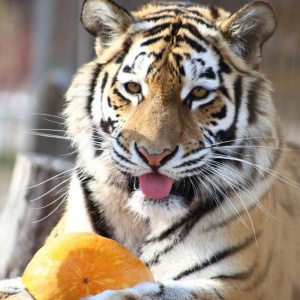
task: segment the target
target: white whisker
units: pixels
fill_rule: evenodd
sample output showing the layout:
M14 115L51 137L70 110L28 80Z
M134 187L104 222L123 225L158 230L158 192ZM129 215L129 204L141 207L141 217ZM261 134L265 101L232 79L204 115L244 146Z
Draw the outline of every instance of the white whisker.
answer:
M52 180L57 179L66 178L64 177L70 176L67 174L72 174L77 168L78 167L74 167L74 168L64 171L52 177L47 179L44 181L34 185L28 187L25 189L30 189L35 188L44 184Z
M33 202L38 200L46 196L46 195L50 195L49 194L60 186L64 184L70 180L70 178L67 179L61 182L57 185L42 195L36 198L29 201L29 202Z
M32 223L36 223L40 222L44 220L50 216L61 207L61 205L65 202L67 197L67 192L64 198L63 198L56 208L44 217L38 220L32 222Z
M238 161L246 164L249 165L259 171L263 171L288 184L299 189L300 188L300 184L297 183L293 181L287 177L281 174L280 174L273 170L256 164L245 160L234 157L223 155L218 154L214 154L214 158L219 158L234 161Z

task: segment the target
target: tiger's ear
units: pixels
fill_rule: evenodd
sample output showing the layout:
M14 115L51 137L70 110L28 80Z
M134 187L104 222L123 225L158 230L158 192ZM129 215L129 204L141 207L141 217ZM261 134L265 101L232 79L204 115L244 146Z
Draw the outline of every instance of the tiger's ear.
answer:
M133 21L133 17L124 9L112 1L108 0L85 0L83 4L81 15L81 21L86 30L92 34L96 38L98 46L96 47L105 48L109 47L112 42L122 35Z
M226 38L229 42L234 52L256 68L260 62L262 45L271 37L275 30L276 26L276 20L273 9L268 3L261 1L256 1L245 6L234 14L229 17L226 21L221 24L221 30Z

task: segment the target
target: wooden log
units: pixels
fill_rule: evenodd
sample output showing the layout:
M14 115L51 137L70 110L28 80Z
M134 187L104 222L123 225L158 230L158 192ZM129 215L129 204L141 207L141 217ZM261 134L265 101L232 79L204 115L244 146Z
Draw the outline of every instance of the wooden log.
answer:
M68 171L73 167L72 163L46 156L31 154L19 155L16 160L15 166L6 204L0 215L0 278L10 278L16 276L20 276L35 252L42 246L45 239L60 218L64 208L64 197L66 196L68 183L70 174Z

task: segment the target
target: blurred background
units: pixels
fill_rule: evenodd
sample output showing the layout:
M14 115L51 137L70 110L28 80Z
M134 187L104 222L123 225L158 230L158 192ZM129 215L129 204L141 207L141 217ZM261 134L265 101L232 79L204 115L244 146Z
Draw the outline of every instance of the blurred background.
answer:
M14 161L17 153L26 152L43 153L62 157L72 151L65 140L48 136L38 138L34 133L39 132L43 134L63 135L62 119L58 117L64 104L64 95L72 77L78 67L93 58L93 42L89 35L81 26L79 19L82 4L82 0L0 0L0 211L5 199L11 177ZM273 5L278 19L278 27L276 33L267 44L264 49L264 55L263 70L274 83L274 99L279 112L282 118L286 134L290 139L300 141L300 98L300 20L299 16L300 4L299 0L268 0ZM204 4L212 3L223 7L234 12L249 1L235 0L229 1L223 0L197 1ZM147 1L135 0L117 0L115 1L129 10Z

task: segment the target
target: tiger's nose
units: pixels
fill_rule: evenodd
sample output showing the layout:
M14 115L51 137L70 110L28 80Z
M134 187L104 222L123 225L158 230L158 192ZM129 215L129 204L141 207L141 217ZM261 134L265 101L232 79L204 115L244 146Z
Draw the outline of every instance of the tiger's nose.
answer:
M173 153L169 149L165 149L161 154L150 154L145 148L141 147L140 146L137 150L142 159L147 162L147 163L150 167L155 168L160 167L162 163L162 160L171 154Z

